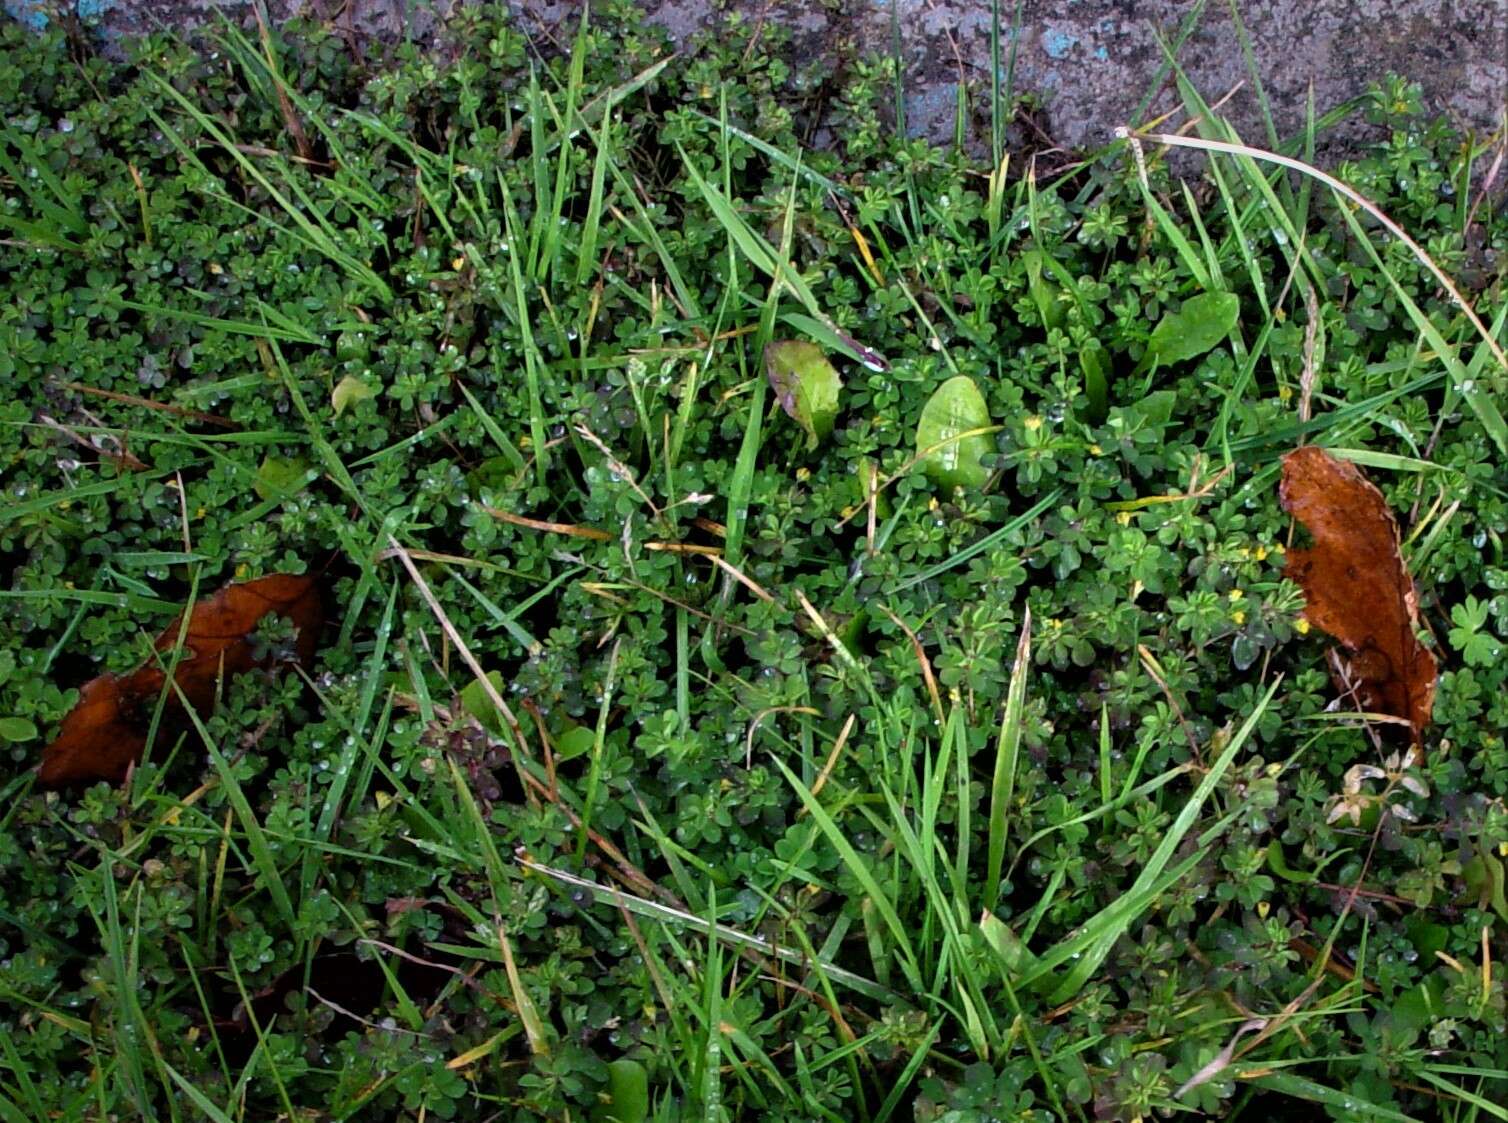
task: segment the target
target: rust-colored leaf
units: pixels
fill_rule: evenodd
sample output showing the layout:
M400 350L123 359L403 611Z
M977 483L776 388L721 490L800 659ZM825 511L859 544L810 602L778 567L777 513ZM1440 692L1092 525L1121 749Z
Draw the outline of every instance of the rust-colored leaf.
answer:
M236 674L278 661L280 653L259 650L250 637L264 617L273 615L288 619L298 628L293 653L300 662L309 662L316 648L322 615L315 576L274 575L224 587L211 598L196 604L189 614L182 653L173 678L190 704L201 713L213 705L220 682ZM166 683L166 674L154 660L125 675L105 674L86 683L75 707L65 716L55 740L44 749L38 782L49 787L122 779L144 749L152 710ZM184 619L182 613L154 640L154 648L166 658L176 646ZM176 690L168 696L168 714L181 705Z
M1289 453L1284 459L1280 495L1282 508L1301 522L1313 538L1313 546L1289 551L1285 573L1305 591L1307 620L1341 642L1334 664L1342 689L1353 691L1363 710L1395 716L1411 725L1416 742L1430 721L1437 675L1436 658L1415 638L1419 623L1415 589L1400 552L1398 525L1381 492L1353 465L1312 446Z

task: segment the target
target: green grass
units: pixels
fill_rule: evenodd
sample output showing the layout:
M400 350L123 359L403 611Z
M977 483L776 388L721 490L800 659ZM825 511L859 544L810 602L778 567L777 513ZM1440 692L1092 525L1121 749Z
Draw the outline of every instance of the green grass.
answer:
M989 104L988 157L906 139L898 60L853 59L826 110L836 149L809 151L777 30L726 29L676 57L617 4L581 18L564 52L539 48L491 11L456 15L454 64L403 47L370 69L319 28L214 35L215 62L159 37L118 65L0 27L0 320L0 601L0 1120L79 1119L1087 1120L1152 1117L1486 1120L1505 1116L1508 796L1508 562L1503 398L1508 217L1473 181L1505 143L1429 123L1399 80L1284 135L1254 71L1265 135L1250 148L1210 109L1177 62L1204 6L1182 22L1164 60L1193 133L1139 133L1041 179L1014 120L1033 106L1013 84L1023 7L993 4L990 82L959 97ZM1302 441L1362 464L1394 508L1443 675L1421 766L1335 701L1324 652L1281 565L1294 533L1277 502L1278 459ZM178 608L224 583L281 571L321 571L328 613L315 665L226 681L216 710L176 722L164 698L135 715L152 734L145 759L125 784L43 794L30 767L90 676L135 667ZM835 428L813 448L766 378L765 345L792 338L822 347L843 380ZM970 378L988 410L918 448L918 423L939 385ZM1156 329L1203 293L1232 294L1240 314L1196 346ZM1322 130L1355 113L1372 121L1370 152L1324 173L1310 167ZM944 487L938 452L968 444L982 487ZM1164 141L1204 149L1203 175L1181 183L1161 159ZM1408 237L1382 237L1373 207Z

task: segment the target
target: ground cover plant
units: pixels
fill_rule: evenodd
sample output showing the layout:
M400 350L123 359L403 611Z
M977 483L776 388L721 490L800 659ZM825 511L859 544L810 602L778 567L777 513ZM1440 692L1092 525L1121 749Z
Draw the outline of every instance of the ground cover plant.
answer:
M195 50L155 37L113 64L66 26L39 37L0 24L0 555L0 1120L915 1119L1493 1119L1508 1116L1504 983L1508 585L1503 368L1462 304L1504 341L1502 144L1428 121L1402 80L1261 146L1302 160L1330 118L1367 114L1377 146L1334 173L1389 215L1453 281L1455 295L1364 206L1239 147L1170 172L1167 143L1145 136L1083 161L1031 145L1001 29L1001 81L960 106L960 137L981 124L985 153L905 139L891 60L780 61L778 34L732 27L680 58L619 5L605 5L563 45L533 40L491 9L459 12L437 50L356 48L316 26L221 32ZM1430 723L1358 718L1284 561L1303 542L1278 493L1285 455L1319 445L1372 480L1399 527L1425 654L1440 663ZM35 771L88 682L147 683L72 742L83 776ZM1170 60L1180 142L1234 139ZM310 578L323 611L236 610L242 585L303 591Z

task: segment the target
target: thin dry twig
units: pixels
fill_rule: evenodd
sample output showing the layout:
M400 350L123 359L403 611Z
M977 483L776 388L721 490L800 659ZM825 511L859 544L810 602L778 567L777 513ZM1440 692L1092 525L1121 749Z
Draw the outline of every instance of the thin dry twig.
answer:
M766 717L781 713L791 713L812 716L821 716L820 711L808 706L777 706L762 710L755 714L749 724L746 736L746 768L752 768L753 743L755 735Z
M312 147L302 123L288 95L277 61L263 4L257 1L253 7L267 67L278 99L281 115L296 145L301 161L313 164Z
M598 541L612 541L615 536L607 532L591 527L540 520L517 514L501 509L481 504L483 510L491 516L509 524L529 529Z
M1327 977L1331 950L1343 929L1346 920L1353 909L1370 869L1380 838L1384 818L1380 817L1373 831L1367 855L1329 937L1315 962L1314 977L1301 993L1284 1006L1278 1014L1267 1020L1265 1024L1245 1046L1235 1053L1233 1060L1239 1060L1281 1029L1301 1010Z
M235 430L241 428L237 423L215 415L165 403L156 402L149 399L74 382L55 383L60 388L83 394L93 395L121 403L167 413L229 430Z
M609 470L626 482L657 518L663 513L640 486L635 473L619 460L615 456L604 442L585 425L576 425L575 429L577 433L600 451L607 460Z
M1137 650L1140 661L1149 675L1160 688L1177 718L1191 748L1192 758L1201 769L1204 767L1201 751L1196 737L1182 709L1164 677L1160 665L1147 647L1139 643Z
M115 461L118 467L128 470L139 471L147 470L148 465L132 454L124 443L111 434L102 433L100 437L113 443L117 446L115 450L105 448L46 414L38 414L37 419L40 424L57 432L76 444L100 457Z
M1492 189L1508 155L1508 112L1505 112L1503 125L1500 129L1496 155L1483 180L1479 191L1471 206L1463 230L1469 230L1475 221L1477 212L1482 203L1491 196Z
M380 1025L320 995L311 985L306 992L323 1005L338 1013L367 1027L385 1033L395 1032L419 1038L432 1038L431 1034L421 1032L394 1025Z
M721 554L711 555L711 560L727 574L742 584L762 600L768 603L775 603L775 598L766 590L726 560Z
M1300 423L1307 423L1310 419L1317 371L1316 354L1320 309L1313 285L1306 281L1303 285L1303 291L1308 320L1305 330L1303 365L1300 382L1301 392L1299 410Z
M951 445L973 437L991 435L1001 431L1005 426L991 425L963 431L952 435L926 448L920 449L896 470L871 490L870 499L871 509L879 493L906 475L927 457ZM836 523L835 529L841 529L864 507L856 507Z
M880 603L879 608L903 631L911 643L914 655L920 667L938 721L940 725L946 720L938 686L928 657L916 633L896 614L886 605Z
M828 780L847 742L856 723L856 714L850 714L834 743L811 789L811 794L814 799L818 796ZM798 818L807 812L804 804L797 812Z
M481 667L423 578L408 551L398 543L395 537L388 535L390 549L403 565L448 639L452 643L499 714L503 715L517 747L509 746L509 755L522 786L527 784L523 761L528 755L528 749L521 725L513 711Z

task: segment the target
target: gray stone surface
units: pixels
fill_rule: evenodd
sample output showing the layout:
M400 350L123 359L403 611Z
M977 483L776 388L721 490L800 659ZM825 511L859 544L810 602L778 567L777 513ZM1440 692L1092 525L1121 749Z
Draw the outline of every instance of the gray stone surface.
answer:
M1047 99L1047 130L1064 147L1098 147L1116 125L1127 123L1164 68L1160 40L1171 43L1189 30L1177 58L1210 101L1235 91L1222 109L1253 144L1266 139L1258 100L1231 8L1236 7L1249 38L1251 58L1281 130L1300 128L1310 88L1321 111L1359 94L1390 69L1424 84L1427 106L1482 134L1502 126L1508 111L1508 0L1211 0L1202 6L1185 0L1027 0L1022 4L1017 46L1016 87ZM725 11L738 11L754 23L788 27L795 58L820 63L854 51L887 52L893 49L892 25L898 28L910 128L937 139L952 136L959 82L987 97L990 69L991 6L984 0L646 0L645 13L681 41ZM427 34L458 0L270 0L275 17L300 6L359 34ZM245 14L246 0L73 0L79 13L115 34L159 26L183 27L221 12ZM535 27L547 30L575 20L581 0L510 0ZM3 0L8 9L38 17L61 0ZM1170 84L1163 83L1147 116L1177 108ZM1360 124L1334 133L1330 146L1348 148L1362 133ZM1010 34L1015 0L1001 0L1004 32ZM986 119L981 96L975 132Z
M1236 0L1254 68L1282 133L1302 127L1311 84L1319 112L1358 95L1391 69L1424 85L1427 106L1480 133L1494 131L1508 112L1508 0ZM1188 31L1177 60L1210 102L1236 90L1222 109L1248 141L1261 144L1267 131L1230 0L1214 0L1203 6L1177 0L1029 0L1022 5L1017 36L1016 88L1044 96L1052 138L1068 147L1095 147L1108 141L1111 128L1128 122L1158 80L1167 58L1159 41L1171 44ZM740 0L734 5L751 17L778 21L792 28L795 49L802 54L821 53L828 42L852 42L869 51L891 51L893 17L906 73L908 126L936 138L952 136L960 80L986 93L990 78L992 5L986 0L893 0L858 0L842 3L802 3L798 0ZM703 0L662 0L649 5L654 19L681 37L710 18ZM1147 117L1178 107L1174 88L1165 82ZM1009 36L1015 11L1013 0L1001 0L1003 34ZM1333 134L1332 143L1345 146L1360 134L1357 124Z

